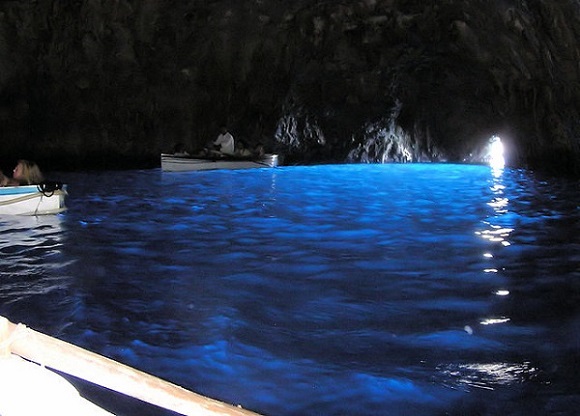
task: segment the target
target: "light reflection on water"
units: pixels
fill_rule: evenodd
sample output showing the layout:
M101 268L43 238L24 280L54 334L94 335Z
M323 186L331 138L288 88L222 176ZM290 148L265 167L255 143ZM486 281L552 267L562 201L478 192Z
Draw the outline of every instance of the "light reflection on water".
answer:
M208 395L271 415L344 414L466 414L478 410L491 415L508 406L513 415L539 408L571 415L579 400L575 387L580 379L571 369L578 359L579 290L578 183L562 180L539 180L527 171L493 170L484 166L430 165L339 165L312 167L287 167L273 170L178 173L147 171L61 174L69 184L69 212L57 216L28 219L1 219L1 314ZM115 404L126 414L147 414L147 408L131 402Z

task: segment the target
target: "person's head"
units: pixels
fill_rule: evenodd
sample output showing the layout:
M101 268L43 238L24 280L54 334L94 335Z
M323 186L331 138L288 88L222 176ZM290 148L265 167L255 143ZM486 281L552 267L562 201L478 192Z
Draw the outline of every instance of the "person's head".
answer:
M228 130L227 126L223 125L220 128L221 135L222 134L224 134L228 132Z
M265 153L264 145L260 142L256 144L253 149L253 153L258 156L263 156Z
M36 184L43 182L44 178L37 164L34 162L26 160L19 160L16 166L13 171L13 178L23 185L27 185Z

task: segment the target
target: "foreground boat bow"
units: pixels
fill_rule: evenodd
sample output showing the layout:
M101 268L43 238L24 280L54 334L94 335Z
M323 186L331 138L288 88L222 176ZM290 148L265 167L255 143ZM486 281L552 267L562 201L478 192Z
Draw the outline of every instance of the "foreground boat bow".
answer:
M22 324L15 324L0 315L0 361L15 355L48 368L77 377L106 388L187 416L258 416L258 414L245 409L203 396L172 383L74 345L33 330ZM3 412L8 408L18 407L18 402L13 406L7 402L14 398L3 396L0 390L0 414L9 414ZM38 368L15 368L18 372L25 370L25 374L18 373L20 378L37 377ZM84 402L82 411L75 414L87 415L88 404ZM0 378L10 378L13 374L0 373ZM30 392L30 400L36 400L34 392ZM98 414L102 415L106 410L102 409ZM57 400L65 400L65 398L57 397ZM29 413L9 413L21 415ZM54 414L49 412L44 414Z

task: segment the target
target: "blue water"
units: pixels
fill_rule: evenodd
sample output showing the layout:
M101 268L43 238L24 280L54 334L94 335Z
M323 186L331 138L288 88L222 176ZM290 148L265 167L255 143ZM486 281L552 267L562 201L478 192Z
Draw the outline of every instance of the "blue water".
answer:
M68 212L53 217L0 217L0 314L9 318L201 393L267 415L481 415L576 414L580 401L580 226L580 189L577 181L542 177L526 170L493 171L487 166L394 164L386 165L339 165L234 171L163 173L159 170L56 174L69 185ZM120 415L173 414L73 380L86 395Z

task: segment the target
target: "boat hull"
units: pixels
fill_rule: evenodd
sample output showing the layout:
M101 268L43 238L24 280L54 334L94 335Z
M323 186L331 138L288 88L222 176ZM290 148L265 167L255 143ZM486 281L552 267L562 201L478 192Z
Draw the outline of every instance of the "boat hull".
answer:
M266 154L263 158L254 160L246 159L227 158L219 159L207 159L190 157L176 156L168 154L161 154L161 171L174 172L225 169L240 169L263 168L270 168L278 166L278 155L272 154Z
M56 214L66 210L65 202L66 190L66 185L60 189L56 189L48 191L37 185L23 186L0 187L0 215L43 215Z

